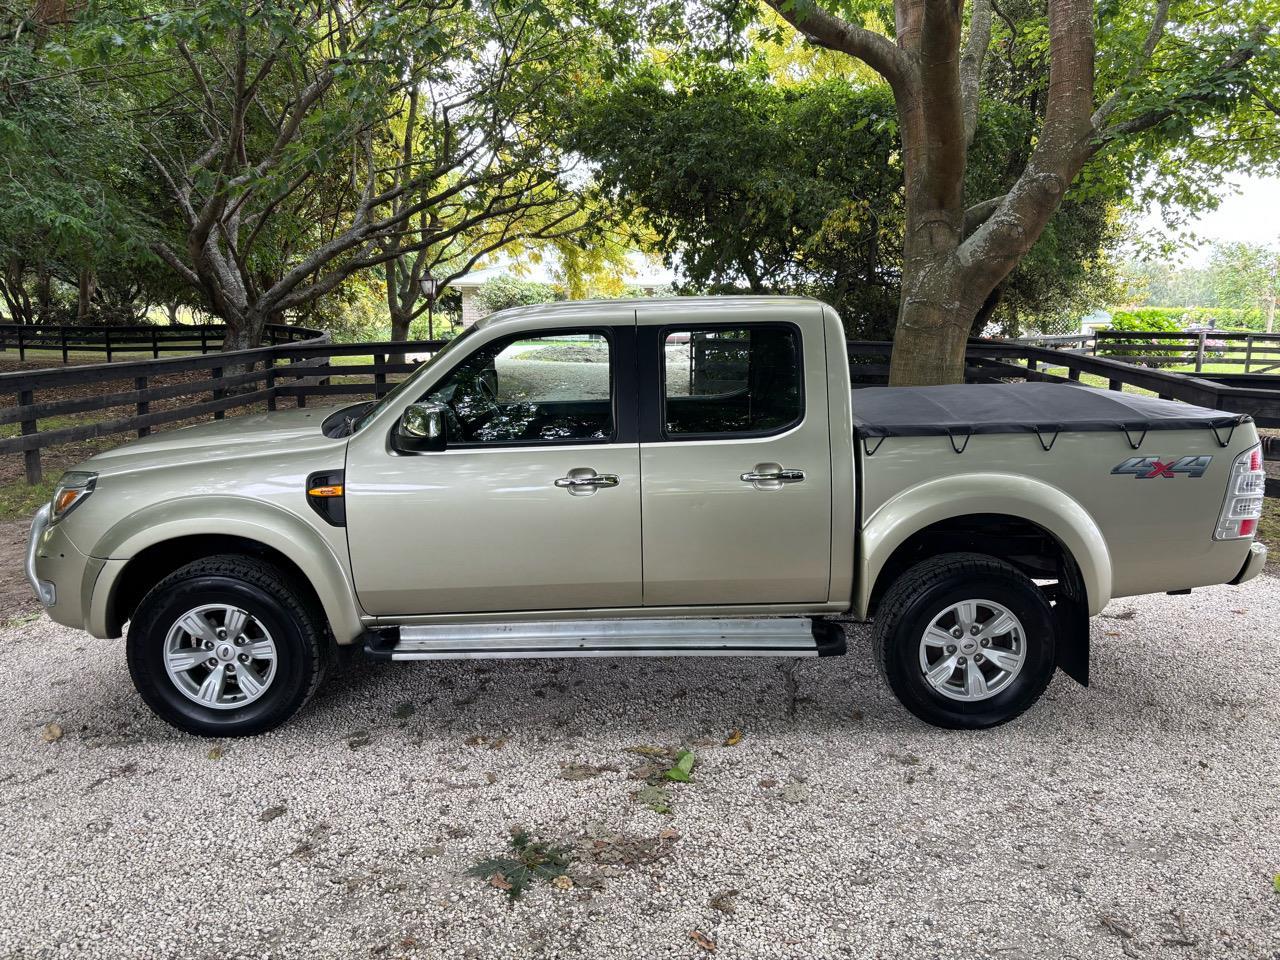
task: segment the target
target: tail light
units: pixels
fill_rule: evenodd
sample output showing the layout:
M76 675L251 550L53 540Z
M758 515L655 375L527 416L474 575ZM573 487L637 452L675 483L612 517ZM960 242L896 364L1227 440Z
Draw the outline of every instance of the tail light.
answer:
M1251 539L1256 533L1258 521L1262 513L1266 477L1260 445L1256 445L1237 457L1233 462L1225 500L1214 535L1215 540Z

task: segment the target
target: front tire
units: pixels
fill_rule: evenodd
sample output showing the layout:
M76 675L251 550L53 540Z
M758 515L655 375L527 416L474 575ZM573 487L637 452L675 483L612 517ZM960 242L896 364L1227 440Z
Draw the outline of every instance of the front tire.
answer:
M1034 704L1047 688L1055 668L1055 631L1052 609L1043 591L1011 565L986 555L959 553L936 556L909 569L890 588L876 613L873 635L878 665L897 698L917 717L935 726L954 729L983 729L1010 721Z
M128 665L135 687L148 706L166 722L189 733L219 737L256 735L275 728L297 712L310 698L323 679L327 666L325 634L317 617L291 580L260 560L228 554L194 561L162 580L143 599L132 617L127 640Z

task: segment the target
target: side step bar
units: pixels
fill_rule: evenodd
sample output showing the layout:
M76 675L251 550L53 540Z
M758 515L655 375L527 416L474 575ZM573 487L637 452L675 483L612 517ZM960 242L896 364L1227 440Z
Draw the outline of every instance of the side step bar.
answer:
M501 659L559 657L722 656L769 656L802 657L841 655L845 653L845 636L839 625L829 621L799 617L768 618L715 618L631 619L453 624L404 627L366 634L365 653L372 658L386 660Z

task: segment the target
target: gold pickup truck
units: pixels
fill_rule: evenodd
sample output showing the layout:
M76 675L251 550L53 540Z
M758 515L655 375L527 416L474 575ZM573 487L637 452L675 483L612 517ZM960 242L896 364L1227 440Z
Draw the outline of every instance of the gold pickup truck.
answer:
M940 727L987 727L1012 719L1036 701L1057 669L1088 683L1089 619L1115 597L1246 581L1262 569L1266 549L1253 540L1264 484L1257 432L1247 417L1123 393L1055 383L852 389L843 329L833 309L814 300L762 297L565 303L504 311L474 325L375 403L249 416L163 433L99 454L68 474L34 521L26 564L33 587L54 620L107 639L128 630L127 662L140 695L164 720L192 733L226 736L260 733L282 723L309 699L344 644L381 659L714 655L828 656L847 652L841 619L872 619L874 653L890 686L910 712Z

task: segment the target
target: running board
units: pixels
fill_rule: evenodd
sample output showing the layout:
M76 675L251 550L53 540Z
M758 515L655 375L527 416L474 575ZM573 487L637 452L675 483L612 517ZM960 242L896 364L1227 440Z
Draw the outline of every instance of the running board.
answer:
M365 653L373 658L387 660L502 659L560 657L724 656L767 656L806 657L839 655L845 652L844 630L832 622L799 617L755 618L630 619L520 622L410 626L366 635Z

